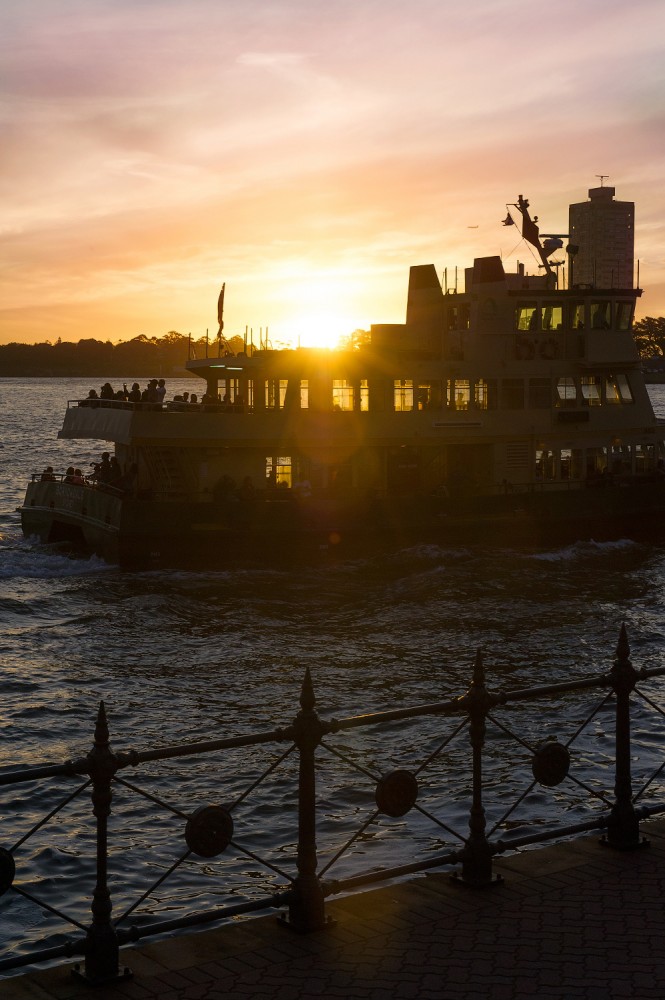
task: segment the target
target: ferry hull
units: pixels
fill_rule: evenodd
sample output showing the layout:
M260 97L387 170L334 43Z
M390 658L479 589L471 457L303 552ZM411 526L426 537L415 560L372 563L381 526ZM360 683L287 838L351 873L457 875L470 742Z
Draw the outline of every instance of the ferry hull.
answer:
M629 485L489 497L471 497L454 502L433 497L396 497L357 504L316 506L285 501L265 501L244 505L238 502L216 505L209 502L160 502L120 498L101 491L50 483L31 483L21 513L24 534L126 567L197 565L222 568L248 561L287 563L331 557L350 558L426 543L447 546L479 544L536 547L547 547L581 540L623 538L653 541L665 534L665 482L659 480Z

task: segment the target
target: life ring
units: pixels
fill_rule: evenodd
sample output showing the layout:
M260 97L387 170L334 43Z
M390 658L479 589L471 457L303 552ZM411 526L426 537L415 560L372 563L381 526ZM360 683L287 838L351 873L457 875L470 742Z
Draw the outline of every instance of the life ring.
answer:
M540 357L546 360L552 360L556 358L558 353L558 346L556 340L553 338L549 338L542 343L540 347Z

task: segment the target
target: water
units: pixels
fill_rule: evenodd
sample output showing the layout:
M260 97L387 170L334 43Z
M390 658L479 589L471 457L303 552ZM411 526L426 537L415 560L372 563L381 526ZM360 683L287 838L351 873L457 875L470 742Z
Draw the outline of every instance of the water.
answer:
M370 559L311 569L125 573L96 559L73 559L22 538L17 511L29 476L49 463L58 471L71 464L84 468L99 457L102 443L57 440L66 400L81 397L100 380L0 379L0 661L3 677L0 716L4 768L76 757L89 751L99 700L106 703L114 748L120 750L231 735L288 724L296 713L305 666L311 669L320 715L337 717L455 697L467 688L476 650L483 650L490 688L511 688L593 673L610 667L621 624L626 622L635 666L662 666L665 647L665 549L620 539L602 544L587 540L565 548L531 552L419 547ZM16 852L20 879L86 921L87 905L76 897L93 877L90 804L86 793ZM183 851L182 821L121 790L114 803L111 872L116 915ZM181 811L234 798L284 749L272 746L199 763L179 760L124 775ZM292 872L294 757L251 795L237 814L242 843ZM228 864L190 865L161 888L143 912L174 913L193 904L243 895L248 877L257 893L284 881L242 855ZM324 861L372 807L372 786L346 765L326 756L318 774L323 802L318 844ZM451 723L428 721L404 736L357 731L334 743L375 773L422 761L452 728ZM368 829L336 874L352 872L354 859L370 865L404 862L404 833L411 833L406 852L429 852L452 846L444 832L410 816L389 828ZM66 782L53 792L47 783L4 790L1 845L9 847L74 784ZM511 713L516 729L536 740L546 732L566 739L599 699L591 693L551 706ZM9 893L0 903L7 941L20 931L25 943L60 941L60 924L28 902ZM592 786L611 788L612 714L605 710L593 719L579 762ZM468 753L465 740L456 740L428 780L430 793L446 782L450 765L467 769L448 794L448 819L464 834L468 807ZM488 776L498 794L518 794L527 781L524 753L493 732ZM537 822L567 822L584 815L585 794L534 796ZM633 732L646 753L662 744L662 719L643 706L637 714ZM665 385L650 387L657 412L665 417ZM193 382L170 380L168 398ZM661 703L660 682L650 682L649 694ZM490 822L501 815L502 806L489 803Z

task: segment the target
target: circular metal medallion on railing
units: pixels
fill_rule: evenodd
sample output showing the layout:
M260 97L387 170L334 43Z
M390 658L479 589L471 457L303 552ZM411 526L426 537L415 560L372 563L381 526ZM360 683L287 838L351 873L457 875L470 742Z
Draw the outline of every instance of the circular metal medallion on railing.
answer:
M532 761L532 770L534 777L539 784L549 787L553 787L561 783L568 774L571 758L567 747L553 739L548 739L535 750Z
M232 816L223 806L215 805L201 807L194 812L187 821L185 832L185 839L190 851L203 858L213 858L224 851L233 837L234 826Z
M12 854L7 850L0 847L0 895L6 893L12 885L16 872L15 860Z
M412 773L404 769L397 769L381 777L377 783L375 795L376 803L379 811L386 815L396 818L403 816L412 809L416 801L418 793L418 782Z

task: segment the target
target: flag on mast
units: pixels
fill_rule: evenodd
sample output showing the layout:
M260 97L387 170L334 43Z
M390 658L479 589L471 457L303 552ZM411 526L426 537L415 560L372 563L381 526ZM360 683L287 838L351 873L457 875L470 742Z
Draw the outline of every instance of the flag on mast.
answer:
M224 326L223 317L224 298L225 290L225 283L223 283L218 300L218 307L217 311L219 327L217 337L221 338Z

